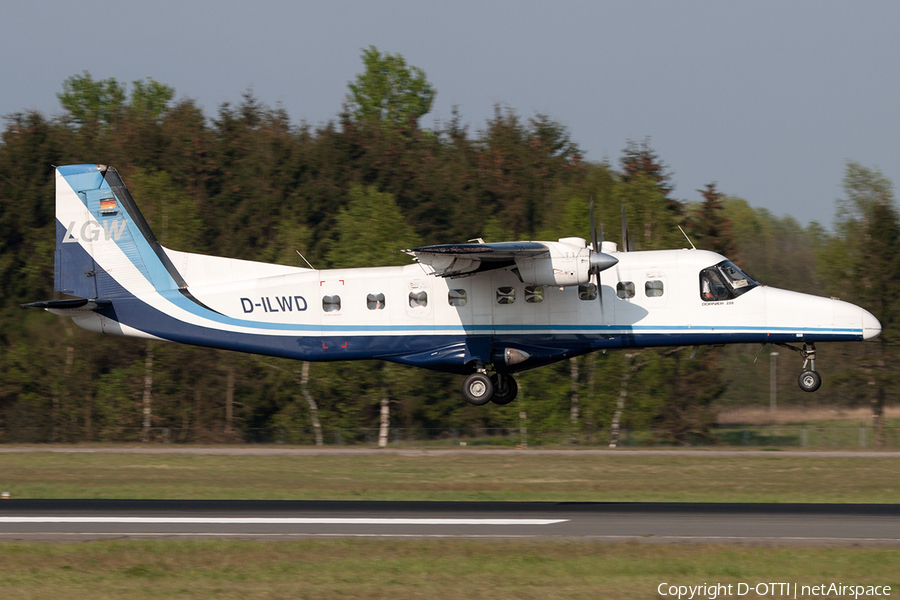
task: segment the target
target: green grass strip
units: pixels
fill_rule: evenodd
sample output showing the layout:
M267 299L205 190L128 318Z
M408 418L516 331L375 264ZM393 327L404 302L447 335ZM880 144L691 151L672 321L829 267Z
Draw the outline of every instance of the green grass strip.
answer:
M736 454L724 456L607 455L487 454L477 452L441 456L384 454L305 456L246 456L102 454L67 454L38 451L0 455L0 490L19 498L252 499L574 501L900 503L900 482L897 458L784 457L775 452L765 457Z
M659 584L684 585L791 582L809 585L836 582L858 585L891 585L894 596L900 588L896 565L900 563L900 550L871 548L772 547L619 543L426 540L345 540L278 542L232 541L161 541L134 540L75 543L0 543L0 588L6 598L56 599L245 598L336 598L460 600L475 598L538 600L561 598L643 599L656 597Z

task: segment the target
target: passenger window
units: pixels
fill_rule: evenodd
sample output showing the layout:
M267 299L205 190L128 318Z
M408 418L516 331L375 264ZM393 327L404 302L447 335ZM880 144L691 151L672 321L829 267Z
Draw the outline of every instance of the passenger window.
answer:
M617 297L621 299L629 299L635 297L635 287L633 282L618 282L616 289Z
M543 301L543 290L542 286L526 286L524 290L526 303L539 303Z
M336 312L341 310L341 299L339 295L327 295L323 297L322 302L323 310L326 312Z
M420 291L418 292L414 291L409 293L409 307L414 308L426 307L428 303L427 297L427 293L424 291Z
M367 308L370 310L383 310L385 306L385 297L383 293L376 294L367 294Z
M578 286L578 295L579 299L584 301L595 300L597 299L598 291L596 284L592 283L587 284Z
M467 294L466 290L462 289L450 289L448 293L448 301L451 306L465 306L467 302Z
M496 299L498 304L513 304L515 301L515 287L501 287L496 290Z
M647 297L659 297L663 296L664 290L664 286L662 281L658 280L650 280L645 283L645 293Z

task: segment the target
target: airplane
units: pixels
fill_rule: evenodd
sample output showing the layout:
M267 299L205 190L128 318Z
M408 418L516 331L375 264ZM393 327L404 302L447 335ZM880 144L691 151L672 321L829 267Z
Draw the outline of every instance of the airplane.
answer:
M881 324L870 312L847 302L764 286L719 253L694 249L630 251L623 208L623 247L597 236L591 201L591 242L575 236L559 240L431 245L404 250L414 259L406 266L317 270L181 252L160 245L117 171L108 165L67 165L56 168L56 243L54 289L72 298L22 304L72 318L79 327L100 333L166 341L310 361L377 359L464 375L463 394L471 405L508 404L517 396L516 373L598 350L647 347L743 344L776 344L798 352L804 361L798 384L811 393L822 384L815 366L816 342L869 340L881 334Z

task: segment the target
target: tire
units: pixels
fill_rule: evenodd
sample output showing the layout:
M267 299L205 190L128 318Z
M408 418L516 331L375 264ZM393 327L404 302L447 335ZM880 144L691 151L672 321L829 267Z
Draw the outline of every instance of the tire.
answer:
M798 378L799 387L806 392L814 392L819 389L822 381L820 375L814 371L803 371Z
M492 379L494 386L494 394L491 401L498 405L506 405L512 402L517 395L518 387L516 380L512 376L503 374L497 374Z
M494 395L494 388L493 384L488 376L481 373L474 373L466 378L463 388L463 394L468 402L476 406L481 406L488 403Z

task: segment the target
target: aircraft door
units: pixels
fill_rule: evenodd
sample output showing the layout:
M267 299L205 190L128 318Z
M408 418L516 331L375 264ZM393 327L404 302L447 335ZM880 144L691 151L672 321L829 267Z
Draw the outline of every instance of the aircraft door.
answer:
M472 282L471 288L472 298L472 323L480 332L493 326L493 302L491 282L489 275L482 275L471 278Z
M438 312L436 317L443 324L442 311L446 312L448 316L446 320L448 324L456 324L467 326L472 324L472 303L474 299L471 293L471 287L468 282L451 281L446 290L446 297L442 297L444 291L440 285L436 285L435 294L435 300Z
M509 273L501 272L492 277L492 292L490 302L493 315L492 319L494 326L504 326L500 330L508 330L510 326L516 326L523 323L523 310L524 300L522 286L516 277Z
M600 272L600 285L599 292L602 296L602 303L599 299L593 302L597 305L597 315L596 322L601 324L608 325L616 323L615 313L616 309L616 289L617 279L614 272L608 273Z

